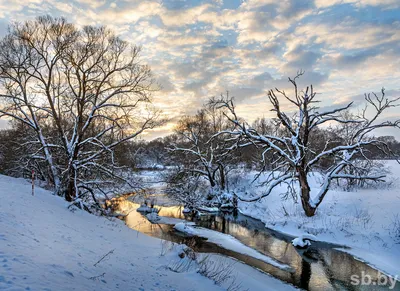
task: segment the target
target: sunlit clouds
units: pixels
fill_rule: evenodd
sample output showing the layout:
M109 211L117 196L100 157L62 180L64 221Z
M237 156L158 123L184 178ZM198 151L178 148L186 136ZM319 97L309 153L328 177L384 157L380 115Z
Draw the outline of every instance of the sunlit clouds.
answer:
M290 89L286 77L293 76L301 69L307 72L300 81L301 85L313 84L322 101L321 106L330 106L351 101L362 104L362 93L386 88L388 94L400 95L400 2L396 0L280 0L239 1L231 0L186 1L182 0L154 1L104 1L86 0L72 1L38 0L0 0L0 34L5 35L9 21L21 21L45 14L64 17L78 25L107 25L128 41L143 46L142 60L150 65L162 89L154 94L154 102L171 121L165 127L153 132L152 136L164 135L171 131L174 123L181 115L194 113L209 97L229 91L237 100L239 114L250 119L272 116L265 95L266 90L276 87ZM398 116L396 112L390 112L390 119Z

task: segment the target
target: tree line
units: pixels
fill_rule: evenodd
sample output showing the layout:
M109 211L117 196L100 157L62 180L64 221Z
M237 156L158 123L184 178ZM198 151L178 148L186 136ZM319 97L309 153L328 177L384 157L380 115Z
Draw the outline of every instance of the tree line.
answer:
M201 204L221 207L234 205L239 200L253 202L269 196L277 186L287 185L288 193L299 196L306 216L313 216L333 184L344 180L347 187L383 181L386 173L379 169L377 160L399 157L400 145L392 136L376 136L376 130L384 128L399 128L400 121L384 120L383 112L398 105L399 98L388 98L384 92L365 94L365 107L355 112L352 103L332 109L319 108L319 101L313 87L298 88L298 80L303 75L302 71L288 80L294 90L289 93L276 88L266 93L275 118L258 118L253 122L246 121L237 114L234 98L227 93L210 99L195 115L182 117L178 122L173 133L166 137L147 142L139 139L144 131L159 126L165 122L151 101L152 93L158 89L149 66L142 63L139 47L122 40L105 27L86 26L78 28L64 19L45 16L23 23L16 23L10 26L9 32L0 42L0 117L6 116L12 119L11 128L0 132L0 173L29 176L32 170L59 196L82 205L89 201L97 202L97 193L123 182L135 187L135 181L128 176L131 171L145 168L168 169L166 176L168 195L191 207ZM230 190L231 173L239 167L258 170L259 175L266 174L261 195L243 197ZM309 178L312 172L321 173L323 179L319 193L311 196ZM283 102L290 104L284 108Z

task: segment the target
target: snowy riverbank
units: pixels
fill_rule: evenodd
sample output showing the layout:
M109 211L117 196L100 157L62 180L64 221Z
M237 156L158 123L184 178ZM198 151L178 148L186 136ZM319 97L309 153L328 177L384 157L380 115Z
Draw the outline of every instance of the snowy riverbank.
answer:
M349 253L388 274L394 276L399 275L400 265L400 209L400 165L394 161L384 161L392 173L386 178L393 183L389 188L385 185L377 184L375 189L358 189L350 192L332 188L320 206L315 216L311 218L305 216L300 203L295 204L292 199L284 200L281 195L287 193L286 186L278 187L267 197L255 203L239 202L239 209L244 214L263 221L266 227L291 236L296 237L306 234L313 234L319 240L349 247L343 250ZM242 196L257 195L263 191L263 187L256 186L265 178L265 174L261 175L258 180L252 183L257 171L238 171L231 179L235 182L229 190ZM162 195L164 184L157 184L157 188L153 191L157 204L170 205L170 201ZM146 172L145 175L148 181L159 181L161 172ZM311 178L312 193L318 191L320 184L319 177L316 175Z
M318 240L351 247L344 250L375 267L393 276L399 275L400 265L400 185L399 181L400 173L400 165L391 160L386 162L391 168L392 174L388 179L392 180L393 184L391 188L378 187L374 189L361 189L350 192L335 190L329 192L314 217L310 218L305 216L300 203L294 205L293 200L282 200L281 194L286 192L286 187L281 187L259 202L251 203L239 202L239 208L242 213L263 221L266 227L295 237L307 233L315 235ZM262 187L258 187L251 183L255 173L248 173L236 188L236 193L243 195L255 195L262 192ZM319 186L317 177L314 177L311 190L317 190Z
M67 203L59 197L52 196L50 192L39 188L35 192L35 196L31 195L30 184L23 180L0 175L0 196L2 200L0 206L0 290L172 290L220 290L224 289L192 269L182 273L173 272L169 266L176 265L180 248L178 245L165 254L165 247L159 239L152 238L130 229L124 225L122 221L94 216L79 210L72 212L67 209ZM257 290L289 290L293 288L248 266L228 258L218 258L231 263L235 263L236 280L241 283L242 289Z

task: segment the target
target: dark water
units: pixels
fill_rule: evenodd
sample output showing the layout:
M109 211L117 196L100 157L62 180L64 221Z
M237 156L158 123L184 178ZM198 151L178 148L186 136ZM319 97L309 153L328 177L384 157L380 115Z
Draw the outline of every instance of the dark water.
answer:
M315 243L305 251L297 249L291 244L291 238L285 236L267 229L261 221L243 215L221 214L216 215L210 214L199 216L193 216L183 215L181 207L160 207L159 216L183 219L194 222L199 226L231 235L246 245L255 249L261 253L287 265L291 266L292 271L283 270L255 258L229 250L200 238L189 238L173 229L173 225L163 224L152 224L146 218L136 211L138 204L126 200L119 203L121 213L129 213L124 219L128 227L151 236L178 243L183 243L190 246L197 252L222 254L231 257L302 289L311 290L389 290L390 283L383 287L383 276L381 279L379 271L358 260L346 253L333 249L332 245L320 243ZM372 281L372 285L352 285L351 276L356 274L360 279L369 275ZM398 281L392 290L400 290L400 283Z

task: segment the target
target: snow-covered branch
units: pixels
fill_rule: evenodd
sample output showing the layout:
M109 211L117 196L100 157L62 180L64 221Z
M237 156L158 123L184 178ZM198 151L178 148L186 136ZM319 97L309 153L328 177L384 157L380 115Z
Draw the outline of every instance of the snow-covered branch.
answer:
M312 216L328 191L332 180L345 179L352 179L381 181L385 175L365 175L357 170L354 175L343 172L349 167L354 168L351 161L357 157L368 158L365 154L366 149L373 147L381 151L385 154L390 154L386 143L370 135L374 130L387 127L394 128L399 128L400 120L379 122L382 113L389 108L397 107L400 98L388 99L383 88L380 96L374 93L365 95L367 106L370 110L364 109L360 116L346 114L352 107L353 103L332 110L322 111L315 105L319 101L315 100L316 94L311 86L302 91L299 90L296 81L305 72L299 72L295 78L289 80L294 89L291 96L284 91L277 89L268 91L268 98L276 115L277 127L280 131L279 135L266 132L259 132L237 116L234 105L233 98L222 98L214 101L214 107L227 109L225 115L232 125L230 129L223 130L215 134L215 136L225 136L235 144L229 148L238 148L253 145L263 149L261 153L261 162L266 163L266 154L278 155L278 159L272 160L268 168L273 173L284 173L276 177L269 179L265 182L266 190L262 195L252 198L238 197L244 201L255 201L269 195L275 187L283 183L288 179L297 180L300 186L300 197L306 215ZM322 149L316 146L317 141L311 139L320 131L319 126L326 123L346 126L349 137L333 140L327 139ZM324 181L319 192L316 197L310 197L310 188L307 177L312 170L326 171ZM289 114L283 111L281 105L281 97L288 101L293 107L294 113ZM329 160L331 164L327 170L320 166L321 161ZM344 133L340 131L339 136Z
M133 46L117 37L113 32L103 27L90 27L78 28L64 19L46 16L24 23L16 23L10 27L10 33L0 41L0 80L2 91L0 98L5 107L0 107L0 116L7 116L31 128L37 134L31 142L39 142L41 155L37 154L31 156L44 156L53 176L49 178L56 186L56 192L70 201L79 196L79 184L89 185L84 181L97 181L118 178L116 173L119 168L114 159L114 150L126 142L136 138L145 131L163 123L160 114L151 104L151 94L156 89L149 67L141 64L139 59L140 47Z

